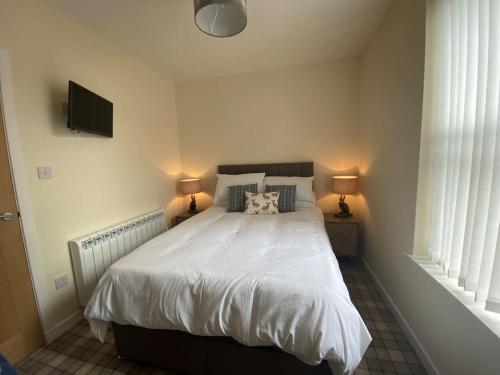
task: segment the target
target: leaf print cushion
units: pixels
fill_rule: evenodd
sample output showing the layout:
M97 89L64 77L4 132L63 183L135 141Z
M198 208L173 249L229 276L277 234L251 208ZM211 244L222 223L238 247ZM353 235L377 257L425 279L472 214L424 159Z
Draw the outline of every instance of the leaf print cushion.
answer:
M279 192L257 193L245 192L245 209L244 214L254 215L259 214L277 214L280 212L278 210Z

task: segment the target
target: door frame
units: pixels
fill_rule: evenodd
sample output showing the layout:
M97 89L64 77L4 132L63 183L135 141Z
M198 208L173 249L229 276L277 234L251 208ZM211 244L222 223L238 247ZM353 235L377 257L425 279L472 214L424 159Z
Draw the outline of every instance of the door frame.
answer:
M5 128L7 151L10 163L14 192L16 199L17 208L20 213L20 225L34 293L39 316L46 343L47 342L45 317L48 310L48 303L47 294L38 237L36 228L26 172L24 168L24 163L15 112L14 94L12 80L12 75L9 51L0 48L0 98L2 104Z

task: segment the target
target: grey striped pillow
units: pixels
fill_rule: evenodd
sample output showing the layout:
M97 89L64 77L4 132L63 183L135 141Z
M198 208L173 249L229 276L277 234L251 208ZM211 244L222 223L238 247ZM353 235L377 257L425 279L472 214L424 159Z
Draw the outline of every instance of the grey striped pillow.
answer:
M292 212L295 211L296 187L296 185L266 185L266 192L275 192L275 191L280 193L279 198L278 205L278 209L280 213Z
M257 193L257 183L254 184L229 186L229 203L228 212L243 212L245 209L245 192Z

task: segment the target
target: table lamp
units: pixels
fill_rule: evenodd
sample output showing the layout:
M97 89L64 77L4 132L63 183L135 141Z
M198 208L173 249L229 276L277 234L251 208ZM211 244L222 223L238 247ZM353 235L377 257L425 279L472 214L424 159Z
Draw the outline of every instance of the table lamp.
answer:
M342 218L348 217L353 215L349 211L349 207L345 201L345 195L352 195L357 193L358 183L358 176L332 176L332 193L340 195L339 200L339 204L340 212L336 213L334 216Z
M196 178L192 178L194 179L185 179L181 180L182 192L186 195L191 195L191 200L189 208L189 213L193 214L197 213L196 204L195 194L201 192L201 186L200 179Z

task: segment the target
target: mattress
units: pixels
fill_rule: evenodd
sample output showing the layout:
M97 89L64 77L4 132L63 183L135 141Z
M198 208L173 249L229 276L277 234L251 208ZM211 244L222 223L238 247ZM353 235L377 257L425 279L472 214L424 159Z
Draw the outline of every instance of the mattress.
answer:
M151 240L112 265L100 280L85 310L85 314L96 337L103 341L109 323L130 324L146 328L177 330L205 336L228 336L245 345L252 346L275 345L312 366L326 359L335 374L349 374L354 372L371 340L368 330L351 301L324 228L322 212L318 208L300 209L295 212L276 215L246 215L239 213L228 213L220 207L213 207Z

